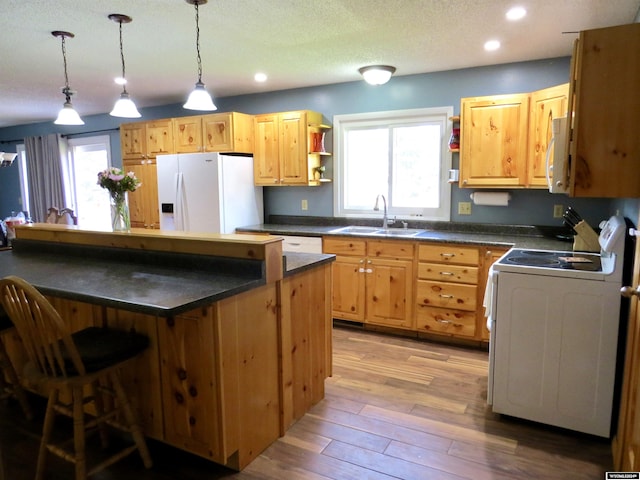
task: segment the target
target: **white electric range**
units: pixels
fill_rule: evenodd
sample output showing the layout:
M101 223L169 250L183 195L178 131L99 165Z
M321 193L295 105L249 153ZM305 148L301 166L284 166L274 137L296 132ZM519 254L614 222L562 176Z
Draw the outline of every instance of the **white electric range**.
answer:
M512 249L500 258L491 269L485 301L487 322L491 332L488 401L494 412L605 437L610 437L616 368L626 224L623 217L615 216L602 223L599 238L601 254L561 251Z

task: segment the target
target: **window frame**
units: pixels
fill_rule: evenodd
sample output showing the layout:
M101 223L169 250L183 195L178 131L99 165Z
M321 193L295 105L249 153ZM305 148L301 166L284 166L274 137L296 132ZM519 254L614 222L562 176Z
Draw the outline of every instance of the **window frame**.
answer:
M432 123L436 122L441 124L440 162L439 183L439 207L435 209L422 209L414 213L407 213L405 209L396 209L390 204L388 210L388 215L404 220L451 221L451 185L448 180L449 174L452 164L452 154L448 147L449 136L452 128L453 106L436 107L360 113L354 114L337 115L333 116L334 140L334 216L345 218L380 218L380 212L373 211L375 196L371 198L371 210L347 210L344 206L344 198L346 175L346 163L344 157L344 143L346 132L351 128L358 127L385 126L390 129L395 126L404 126L426 122ZM390 177L389 191L392 192L393 181Z

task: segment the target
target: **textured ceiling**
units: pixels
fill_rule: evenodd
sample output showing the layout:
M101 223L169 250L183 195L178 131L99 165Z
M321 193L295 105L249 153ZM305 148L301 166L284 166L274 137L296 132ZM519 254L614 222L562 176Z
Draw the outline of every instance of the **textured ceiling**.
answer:
M396 76L570 55L575 34L562 33L634 22L640 5L638 0L484 0L210 0L200 7L200 32L203 80L210 92L218 97L362 80L357 68L372 64L390 64L397 68ZM195 44L195 8L182 0L0 0L0 127L53 120L65 99L61 93L64 81L60 40L50 35L53 30L71 31L76 37L66 41L70 86L77 92L72 101L81 116L109 112L122 89L112 81L120 72L118 25L107 18L112 12L130 15L134 21L122 26L128 90L139 108L183 102L197 79ZM515 24L504 19L507 8L519 4L529 10L525 19ZM502 41L501 50L489 53L481 46L490 38ZM265 84L256 84L252 76L259 70L270 76Z

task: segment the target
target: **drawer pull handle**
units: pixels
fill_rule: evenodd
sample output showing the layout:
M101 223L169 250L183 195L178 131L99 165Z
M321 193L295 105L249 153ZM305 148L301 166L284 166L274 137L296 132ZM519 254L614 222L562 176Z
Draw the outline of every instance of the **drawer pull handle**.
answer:
M440 253L441 257L450 258L456 257L455 256L455 254L453 253Z
M451 324L452 322L448 320L440 319L436 319L436 322L443 324Z
M289 242L288 245L293 246L301 246L301 243Z
M442 271L438 273L440 273L440 275L448 276L452 276L455 274L451 272Z
M441 294L438 295L442 298L446 298L449 299L456 298L453 295Z
M373 271L373 269L369 268L364 271L367 273L372 273Z
M364 273L365 271L365 269L363 268L359 268L358 271L358 273Z

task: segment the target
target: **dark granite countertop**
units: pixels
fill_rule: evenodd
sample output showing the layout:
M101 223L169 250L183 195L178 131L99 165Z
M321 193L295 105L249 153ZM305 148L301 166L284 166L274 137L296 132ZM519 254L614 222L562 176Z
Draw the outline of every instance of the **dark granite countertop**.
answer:
M425 232L413 237L390 237L356 234L350 235L355 238L359 237L368 238L391 238L402 241L423 241L449 243L457 243L484 246L512 247L549 250L572 250L572 241L565 236L563 231L559 229L552 229L548 231L540 227L473 225L466 227L462 224L436 225L437 221L426 225L412 224L411 228L425 229ZM272 223L244 226L236 230L243 232L251 232L268 233L276 235L295 235L316 237L334 235L345 235L330 232L346 225L366 225L366 223L342 223L324 225L296 224L282 223Z
M169 254L121 249L45 244L21 240L15 242L12 250L0 251L0 277L16 274L36 286L43 294L131 311L160 316L172 316L200 307L257 287L265 283L262 262L251 260L243 260L180 254ZM332 260L334 255L293 254L287 253L285 274L290 275Z

